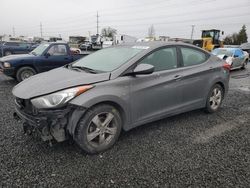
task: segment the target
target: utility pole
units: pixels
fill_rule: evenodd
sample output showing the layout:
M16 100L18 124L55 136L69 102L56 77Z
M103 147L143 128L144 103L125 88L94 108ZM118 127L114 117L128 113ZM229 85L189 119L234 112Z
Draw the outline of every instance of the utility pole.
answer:
M99 34L99 19L98 10L97 12L97 16L96 14L97 20L97 34Z
M13 36L15 37L15 27L12 28L13 32Z
M41 39L43 36L43 32L42 23L40 21L40 29Z
M193 37L194 29L195 25L192 25L191 38L192 41Z

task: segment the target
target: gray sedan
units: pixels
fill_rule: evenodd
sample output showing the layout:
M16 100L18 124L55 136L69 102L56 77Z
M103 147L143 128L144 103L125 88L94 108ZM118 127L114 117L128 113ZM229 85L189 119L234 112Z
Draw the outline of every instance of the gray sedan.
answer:
M196 109L204 109L208 112L212 113L218 110L228 90L229 74L230 66L219 58L199 48L183 43L150 42L148 43L137 43L126 45L122 45L101 50L87 56L69 65L40 74L34 76L18 84L13 90L16 106L14 116L23 121L23 128L27 133L31 133L35 130L41 133L42 139L48 141L55 140L60 142L72 137L79 146L88 153L98 153L110 148L118 139L121 129L126 131L138 126L154 121L181 113Z

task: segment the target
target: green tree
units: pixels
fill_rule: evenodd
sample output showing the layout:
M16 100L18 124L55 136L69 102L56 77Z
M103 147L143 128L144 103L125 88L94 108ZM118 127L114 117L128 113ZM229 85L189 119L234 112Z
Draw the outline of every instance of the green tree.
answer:
M107 37L113 38L116 33L117 35L117 30L116 29L109 27L105 27L107 28L103 28L101 32L102 36Z
M224 44L229 45L239 45L243 43L246 43L248 38L247 35L246 31L246 27L247 26L243 25L240 31L238 32L240 33L234 33L231 35L226 36L224 40Z
M238 40L239 44L246 43L248 38L247 35L246 31L246 27L244 24L238 34Z

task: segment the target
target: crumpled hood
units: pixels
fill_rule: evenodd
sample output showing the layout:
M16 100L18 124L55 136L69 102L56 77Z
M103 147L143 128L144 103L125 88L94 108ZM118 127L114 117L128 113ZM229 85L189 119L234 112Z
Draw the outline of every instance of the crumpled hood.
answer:
M34 97L43 95L76 86L91 84L95 83L109 80L110 74L110 73L93 74L84 72L84 71L79 72L75 70L71 70L63 67L61 67L44 73L38 74L27 79L16 85L12 91L13 95L19 98L25 99L29 99Z
M7 62L10 61L17 60L21 60L25 59L32 58L35 56L31 54L19 54L17 55L11 55L5 56L1 58L0 57L0 61L4 62L7 61Z
M225 55L226 54L220 54L222 55L217 55L217 57L221 58L219 59L224 59Z

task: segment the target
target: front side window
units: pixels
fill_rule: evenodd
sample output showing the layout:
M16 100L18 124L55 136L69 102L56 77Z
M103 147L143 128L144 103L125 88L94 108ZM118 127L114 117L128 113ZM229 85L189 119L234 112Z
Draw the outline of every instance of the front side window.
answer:
M176 48L168 47L170 48L166 48L158 50L147 56L141 61L140 62L140 63L153 65L155 69L155 71L160 71L172 69L177 68L177 57Z
M67 55L66 46L64 45L54 45L52 46L51 46L47 53L48 53L52 56L56 56Z
M207 59L206 54L202 52L195 49L187 48L182 47L181 50L183 61L183 65L184 67L189 66L200 64L206 61Z

